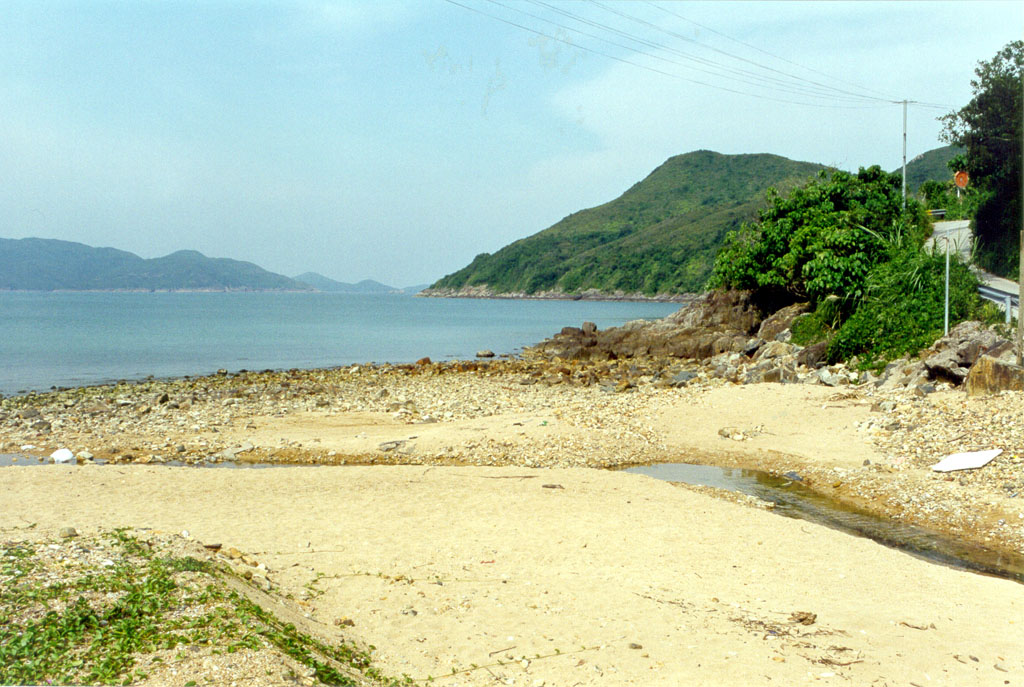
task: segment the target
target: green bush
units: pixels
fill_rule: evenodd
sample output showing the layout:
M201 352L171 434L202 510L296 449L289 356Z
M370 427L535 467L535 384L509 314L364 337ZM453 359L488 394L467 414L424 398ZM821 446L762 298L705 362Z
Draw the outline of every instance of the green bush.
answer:
M953 220L970 219L974 217L980 204L986 196L972 187L962 191L958 195L956 185L951 181L943 182L932 180L923 183L918 191L923 198L925 207L929 209L946 209L945 220Z
M928 252L909 246L893 250L890 259L879 264L867 278L865 294L854 311L842 324L830 342L826 353L830 363L859 356L868 366L914 353L929 346L944 333L945 254L936 251ZM986 316L977 292L978 282L974 274L962 263L954 259L950 264L950 326L966 319Z
M791 342L801 346L805 346L829 339L833 332L833 328L822 314L817 310L799 316L793 320L790 329L792 337Z

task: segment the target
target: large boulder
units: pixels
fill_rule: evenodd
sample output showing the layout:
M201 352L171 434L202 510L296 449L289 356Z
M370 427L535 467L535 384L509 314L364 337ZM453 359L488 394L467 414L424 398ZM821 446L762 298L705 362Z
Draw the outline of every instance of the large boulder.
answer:
M966 390L968 396L980 396L994 394L1004 390L1024 391L1024 368L1014 364L983 354L972 366L966 378Z
M796 317L809 311L810 308L808 303L797 303L778 310L762 321L757 332L757 337L765 341L769 342L777 340L778 336L789 330L793 322Z
M923 359L924 365L932 379L941 379L960 385L966 379L972 366L982 355L1005 350L1008 342L991 329L976 321L966 321L957 325L945 336L924 352Z
M797 359L797 364L812 368L817 368L825 358L827 350L828 342L822 341L807 346L798 352Z
M764 315L754 301L751 292L747 291L729 290L731 291L712 291L705 294L686 307L669 316L664 320L684 329L694 329L701 328L733 331L749 335L755 333L764 319Z

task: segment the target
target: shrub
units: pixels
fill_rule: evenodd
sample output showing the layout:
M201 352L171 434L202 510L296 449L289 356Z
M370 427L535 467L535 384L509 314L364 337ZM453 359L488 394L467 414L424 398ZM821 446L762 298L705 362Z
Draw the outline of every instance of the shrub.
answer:
M827 359L832 363L860 355L868 366L916 352L930 345L944 333L945 254L936 251L926 252L910 246L893 250L889 260L879 264L867 278L865 295L851 315L843 322L828 346ZM981 300L977 292L978 280L966 265L954 259L950 264L950 326L965 319L984 316Z

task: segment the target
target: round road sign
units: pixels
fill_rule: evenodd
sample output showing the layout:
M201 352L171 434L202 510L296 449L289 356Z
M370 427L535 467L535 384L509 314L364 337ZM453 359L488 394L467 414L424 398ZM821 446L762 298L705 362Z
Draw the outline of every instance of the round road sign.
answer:
M969 180L969 174L965 171L959 171L955 174L954 178L956 186L962 189L966 188Z

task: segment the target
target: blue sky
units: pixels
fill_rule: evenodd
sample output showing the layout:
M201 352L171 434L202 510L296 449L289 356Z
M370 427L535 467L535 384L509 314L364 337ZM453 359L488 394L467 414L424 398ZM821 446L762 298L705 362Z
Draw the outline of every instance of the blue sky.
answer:
M156 257L181 249L251 261L288 276L311 270L345 282L373 278L397 286L429 282L460 268L475 256L541 230L572 212L611 200L671 156L702 148L727 153L771 153L848 168L877 163L894 170L901 162L902 107L883 101L909 99L957 109L968 101L974 67L1024 32L1024 4L1016 2L585 2L490 0L384 2L48 2L0 2L0 236L59 238ZM908 120L908 157L941 145L937 119L946 109L911 105Z

